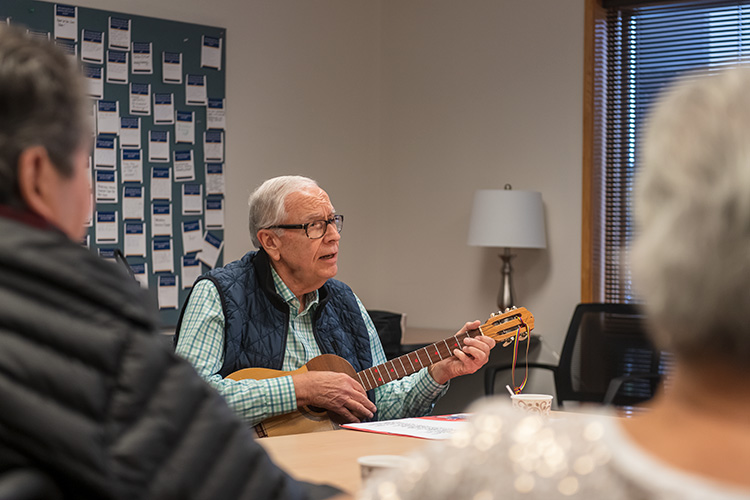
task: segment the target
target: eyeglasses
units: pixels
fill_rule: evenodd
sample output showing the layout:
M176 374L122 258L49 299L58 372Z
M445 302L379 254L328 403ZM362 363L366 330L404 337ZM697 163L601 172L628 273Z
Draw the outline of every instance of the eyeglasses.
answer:
M264 229L272 229L276 228L283 229L304 229L307 237L311 239L321 239L325 234L329 224L333 224L337 231L340 234L343 228L344 215L335 215L328 220L318 220L303 224L284 224L269 226Z

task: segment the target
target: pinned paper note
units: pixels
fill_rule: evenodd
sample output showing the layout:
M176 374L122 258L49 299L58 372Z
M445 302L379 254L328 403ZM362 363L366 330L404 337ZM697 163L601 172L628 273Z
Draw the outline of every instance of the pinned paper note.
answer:
M107 169L112 170L116 168L117 150L116 144L117 138L113 136L97 136L94 152L94 164L96 169Z
M151 200L172 200L172 186L171 169L168 167L154 167L152 170L150 191L151 191Z
M224 242L210 232L206 232L203 239L203 249L198 255L199 260L211 268L214 268L221 252Z
M144 205L143 186L139 185L125 185L123 188L123 207L122 212L123 216L123 220L143 220L144 216Z
M221 70L222 48L222 39L217 37L204 36L202 36L201 53L201 66L203 67Z
M142 151L139 149L121 149L121 162L122 182L134 182L143 183L143 168Z
M174 151L174 178L175 182L191 181L195 179L195 171L193 157L193 150L187 150L185 151Z
M201 219L190 221L182 221L182 230L183 252L186 253L193 253L202 251L203 247L202 228Z
M152 205L152 236L173 236L172 227L173 229L172 219L171 204L163 202L154 202Z
M93 30L83 29L81 35L82 42L81 45L81 61L88 62L99 64L103 64L104 56L103 32Z
M95 179L95 195L96 203L118 203L117 171L109 170L96 170Z
M178 306L178 291L179 287L178 283L179 277L173 274L160 274L158 277L158 299L159 309L176 309Z
M82 64L82 71L87 84L87 91L88 95L94 98L99 99L103 98L104 90L103 67L87 64Z
M188 254L182 256L182 289L191 288L195 282L202 273L202 269L201 262L197 259L195 254Z
M175 130L175 143L181 143L194 144L195 140L195 113L192 111L181 111L176 111Z
M78 7L61 4L55 4L55 14L54 37L57 39L65 39L75 41L77 41L78 25Z
M171 238L154 238L152 241L152 263L154 272L174 272L173 251Z
M162 67L163 83L172 84L181 84L183 71L182 68L182 54L174 52L162 52Z
M151 115L151 88L150 84L138 83L130 83L130 93L129 97L130 109L130 114L147 115Z
M132 42L131 72L134 74L153 74L153 57L152 42Z
M145 224L142 222L127 221L129 222L125 222L124 250L125 256L136 256L145 257L146 253L146 245Z
M203 184L197 184L189 183L187 184L183 184L182 189L182 215L198 215L202 214L203 204Z
M120 122L120 146L123 148L137 149L141 148L141 126L140 117L121 117Z
M96 234L96 244L114 244L118 243L118 212L114 211L96 211L96 224L95 228Z
M169 131L155 130L149 130L149 161L154 162L160 162L164 163L170 161L170 138Z
M153 96L154 106L153 110L154 116L154 124L163 125L174 124L175 115L174 102L174 98L172 93L154 93Z
M109 16L109 29L108 36L110 49L121 50L125 51L130 50L131 42L131 19L121 18Z
M187 74L186 79L185 92L187 105L207 105L207 94L206 75Z
M118 134L120 128L119 101L98 100L97 103L97 134Z
M129 53L127 52L115 50L109 50L107 53L107 76L106 80L108 83L123 84L127 84L129 80L128 75L128 59Z

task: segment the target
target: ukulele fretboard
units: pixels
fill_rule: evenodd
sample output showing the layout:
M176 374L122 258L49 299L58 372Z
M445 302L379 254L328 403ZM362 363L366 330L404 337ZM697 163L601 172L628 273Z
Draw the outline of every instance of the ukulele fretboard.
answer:
M412 352L393 359L383 364L369 368L357 373L358 380L365 389L370 390L390 382L417 372L421 369L453 356L453 350L464 346L464 339L483 335L478 328L429 345Z

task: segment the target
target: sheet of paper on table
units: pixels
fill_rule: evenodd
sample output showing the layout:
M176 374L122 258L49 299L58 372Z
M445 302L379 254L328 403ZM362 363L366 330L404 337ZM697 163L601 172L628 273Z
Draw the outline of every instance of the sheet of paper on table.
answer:
M341 426L346 429L427 439L438 440L448 439L457 430L466 425L467 412L448 415L398 419L373 422L346 424Z

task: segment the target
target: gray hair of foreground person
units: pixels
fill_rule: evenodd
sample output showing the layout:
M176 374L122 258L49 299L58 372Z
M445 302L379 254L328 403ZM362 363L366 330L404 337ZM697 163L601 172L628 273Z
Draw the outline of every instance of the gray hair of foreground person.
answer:
M261 247L257 234L258 230L283 223L286 216L285 200L288 195L295 192L319 188L317 182L309 178L301 176L281 176L266 180L251 195L248 202L249 208L249 229L252 242L257 249ZM279 235L284 229L276 229Z
M1 25L0 30L0 133L0 203L18 208L24 207L18 191L17 166L20 154L29 147L40 145L45 148L53 164L64 177L69 178L73 170L72 159L75 151L83 146L91 134L90 122L86 109L91 102L85 93L84 81L74 62L47 41L32 38L16 27Z
M750 318L750 69L732 69L713 76L695 75L677 84L656 104L646 128L641 168L636 189L636 220L640 230L631 256L635 283L645 303L657 343L688 361L719 360L740 371L750 372L750 336L747 332Z

